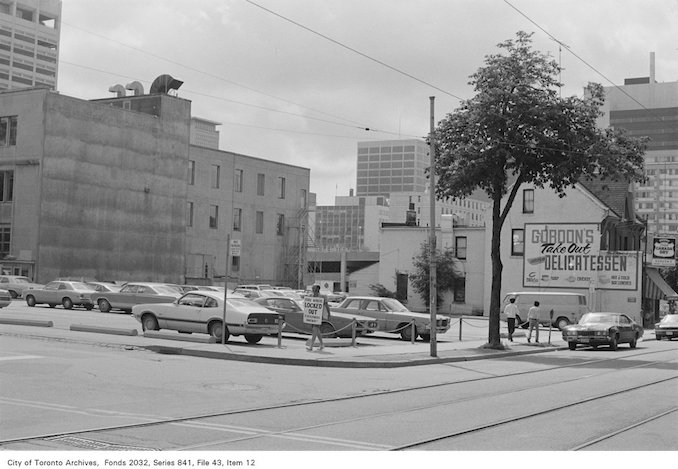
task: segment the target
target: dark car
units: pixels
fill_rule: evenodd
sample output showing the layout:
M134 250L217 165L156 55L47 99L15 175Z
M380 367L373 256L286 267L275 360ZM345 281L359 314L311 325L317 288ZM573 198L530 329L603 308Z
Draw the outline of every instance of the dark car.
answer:
M578 344L589 345L596 347L600 345L609 345L612 350L616 350L619 343L629 343L631 348L635 348L638 340L643 336L643 328L626 315L621 313L611 312L597 312L584 314L577 324L567 326L562 329L563 340L567 342L570 350L575 350Z
M293 298L281 296L268 296L255 299L254 302L283 315L285 324L283 330L285 332L305 334L312 334L312 325L303 322L304 311L303 303ZM352 327L353 319L356 319L356 335L361 335L376 331L378 327L378 321L373 318L366 317L355 314L346 314L333 312L328 320L323 321L321 325L321 331L324 336L329 337L335 337L352 338Z
M655 324L655 334L656 340L661 340L664 338L671 340L674 338L678 338L678 314L667 314L662 318L660 322Z
M131 312L133 306L138 304L147 303L165 303L174 301L182 295L181 291L176 286L167 284L150 282L129 282L123 286L119 291L114 291L108 292L104 291L96 292L91 295L92 302L98 306L100 311L106 313L114 309Z

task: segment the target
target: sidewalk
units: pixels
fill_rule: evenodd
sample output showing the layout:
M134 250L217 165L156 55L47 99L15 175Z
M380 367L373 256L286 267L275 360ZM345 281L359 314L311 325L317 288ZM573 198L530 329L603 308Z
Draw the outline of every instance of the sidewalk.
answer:
M541 343L527 344L524 331L516 331L513 343L502 337L505 350L495 350L483 348L487 340L456 340L445 337L436 342L436 356L431 356L431 343L419 341L413 343L391 338L357 338L354 347L350 339L325 339L325 350L307 351L303 337L284 337L279 349L277 337L264 337L259 344L248 344L239 336L223 345L202 334L181 334L169 331L148 332L141 336L136 330L107 329L95 326L89 327L80 325L69 330L51 327L38 327L34 324L19 324L0 321L0 335L8 336L49 338L80 343L150 351L163 354L285 365L354 368L392 368L477 360L547 352L567 348L559 331L552 331L550 344L548 344L548 335L542 332Z

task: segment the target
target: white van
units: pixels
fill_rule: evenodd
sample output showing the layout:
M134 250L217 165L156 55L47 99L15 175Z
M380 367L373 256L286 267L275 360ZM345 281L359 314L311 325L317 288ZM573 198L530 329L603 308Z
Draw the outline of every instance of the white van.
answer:
M551 324L560 329L570 324L576 324L584 313L590 312L589 306L588 308L586 295L577 293L539 292L510 292L505 295L502 305L502 309L500 315L501 320L505 321L506 319L503 313L504 306L509 303L510 298L515 298L515 304L518 306L519 312L516 322L516 326L527 327L527 315L529 308L533 306L535 301L539 301L540 314L539 323L546 325ZM554 311L552 322L549 314L552 309Z

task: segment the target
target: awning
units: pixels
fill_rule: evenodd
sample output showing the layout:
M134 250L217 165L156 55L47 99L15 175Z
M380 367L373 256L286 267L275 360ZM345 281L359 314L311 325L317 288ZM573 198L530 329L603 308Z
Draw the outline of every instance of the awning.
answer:
M644 297L649 299L678 300L678 295L666 282L661 276L658 270L650 268L646 268L646 276L644 280Z

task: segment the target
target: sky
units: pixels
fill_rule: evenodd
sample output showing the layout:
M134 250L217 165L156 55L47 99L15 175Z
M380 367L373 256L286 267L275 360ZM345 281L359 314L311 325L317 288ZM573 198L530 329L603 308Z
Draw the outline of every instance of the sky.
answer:
M656 79L660 82L678 81L678 0L141 0L63 0L58 91L83 100L110 97L109 86L139 81L147 93L153 80L164 73L184 82L176 94L192 102L192 115L220 123L220 149L311 169L310 190L316 193L318 205L333 205L335 195L346 195L355 187L357 142L423 137L430 131L431 113L430 97L434 97L434 123L439 121L475 94L468 77L484 64L485 56L499 52L497 45L522 31L533 32L534 48L552 56L562 67L563 96L582 96L586 83L595 82L605 86L622 85L625 78L649 76L650 52L655 52Z

